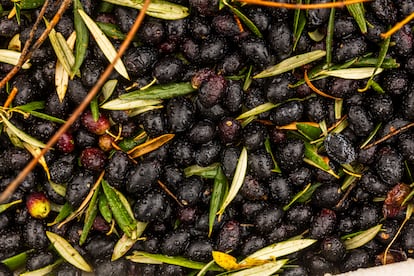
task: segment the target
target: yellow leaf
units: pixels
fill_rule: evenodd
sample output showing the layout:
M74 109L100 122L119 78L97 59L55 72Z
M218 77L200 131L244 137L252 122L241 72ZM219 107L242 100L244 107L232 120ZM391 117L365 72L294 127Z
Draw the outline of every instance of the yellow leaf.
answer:
M160 136L159 136L144 143L137 146L129 151L128 150L128 154L133 158L136 158L157 149L172 139L176 135L172 134L165 134Z
M242 266L237 263L236 258L226 253L221 252L217 251L212 251L212 255L215 262L221 267L227 270L233 270L241 268Z

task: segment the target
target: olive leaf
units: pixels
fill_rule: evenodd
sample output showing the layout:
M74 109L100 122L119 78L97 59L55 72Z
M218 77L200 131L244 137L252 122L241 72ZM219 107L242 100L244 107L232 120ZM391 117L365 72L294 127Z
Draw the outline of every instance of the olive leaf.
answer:
M318 42L322 41L325 37L325 33L320 31L321 30L317 29L311 32L308 32L309 37L313 40L313 41Z
M268 111L276 107L281 104L274 104L270 102L268 102L255 107L243 113L236 118L238 120L242 120Z
M259 250L248 256L239 263L242 264L257 261L273 260L278 258L282 256L288 255L292 253L297 252L303 249L308 247L318 241L317 240L311 239L298 239L296 240L289 240L273 244Z
M19 0L21 1L16 1L19 5L21 9L34 9L40 7L44 4L45 0ZM15 2L14 0L13 2Z
M16 51L5 49L0 49L0 62L1 62L13 65L17 65L21 55L21 53ZM31 65L28 61L23 64L22 69L28 69L32 66Z
M18 199L20 200L16 200L8 203L0 204L0 214L9 208L15 205L19 204L23 202L22 199Z
M371 141L375 136L379 130L381 128L382 124L383 123L379 122L374 129L369 135L365 141L361 144L360 149L362 149L370 143Z
M48 36L52 46L59 61L68 74L70 74L72 70L72 66L73 66L75 62L75 58L70 47L65 39L61 33L55 31L55 29L52 29ZM49 22L45 19L46 26L49 26Z
M349 12L355 20L360 29L363 34L367 33L367 23L365 17L365 10L363 4L364 3L354 3L356 4L347 5L347 8Z
M170 141L170 140L174 138L175 134L164 134L160 136L159 136L148 141L135 147L129 151L128 150L128 154L133 158L136 158L159 148L163 145Z
M28 255L34 251L34 249L30 249L15 255L3 260L1 260L1 264L2 263L8 267L11 271L14 271L19 268L23 267L26 263L26 262Z
M102 191L99 195L99 199L98 204L99 211L102 216L107 223L111 223L112 219L112 212L110 209L108 201L104 193Z
M206 264L201 262L196 262L180 256L170 256L158 254L153 254L140 251L133 251L133 255L125 257L133 262L144 263L162 264L161 263L176 265L193 269L201 270ZM214 265L209 268L210 271L222 271L222 269L216 265Z
M109 62L113 62L118 53L110 41L91 18L81 9L77 10L91 34ZM126 68L121 59L119 58L116 62L114 68L120 75L129 80L129 76Z
M195 175L200 176L206 178L215 178L220 168L220 164L218 163L214 163L210 165L205 167L204 167L197 165L193 165L188 167L184 169L184 174L187 178L188 177Z
M87 237L95 219L98 212L98 206L97 202L99 191L99 186L94 192L94 193L91 200L85 213L85 217L82 231L79 242L79 245L83 245L86 240Z
M24 142L22 143L25 149L26 148L31 154L34 158L35 158L40 155L41 151L41 149L30 144ZM49 169L44 156L41 156L38 161L38 162L43 168L47 176L48 180L50 180L50 174Z
M71 246L69 242L59 235L52 232L46 231L46 235L49 239L55 248L58 253L68 262L78 268L84 271L88 272L92 272L92 268L91 267L84 259L79 253L78 251Z
M108 80L103 86L101 90L101 91L103 98L101 102L100 103L102 104L108 100L112 95L115 90L116 87L118 83L118 80L114 79L112 80Z
M323 71L319 73L322 75L336 77L346 79L358 80L361 79L369 78L373 75L377 75L381 73L384 69L383 68L367 67L363 67L359 68L350 68L335 70L327 71Z
M269 138L266 138L265 143L265 149L267 153L271 156L274 165L274 169L273 167L272 172L280 173L282 172L274 156L271 146Z
M186 95L195 91L190 82L183 82L181 83L174 83L155 85L151 86L147 88L134 91L121 95L119 98L123 100L155 100L168 99L180 96Z
M302 34L307 21L306 18L306 12L302 10L298 9L296 9L294 13L294 17L293 22L294 20L293 29L294 39L295 39L293 47L293 51L295 51L296 48ZM302 0L300 0L296 2L302 4Z
M325 56L327 51L321 50L316 50L314 51L298 55L288 58L277 64L271 67L266 69L253 77L254 78L262 78L275 76L289 71L317 60Z
M163 102L160 100L126 100L118 98L108 102L104 103L101 107L101 108L111 110L126 110L150 106L161 104Z
M0 114L1 119L8 129L9 130L21 140L35 147L44 148L46 145L22 131L16 127L1 113Z
M305 152L304 154L305 156L303 160L306 163L310 165L320 169L332 175L336 178L340 177L330 168L329 164L329 160L325 157L322 156L318 154L316 146L311 144L307 142L305 142Z
M199 271L196 275L197 276L203 276L208 272L210 267L213 265L215 265L215 261L213 260L208 263L201 269Z
M69 74L65 69L62 63L58 60L56 63L55 70L55 81L56 91L60 102L63 102L67 89L69 81ZM67 40L67 44L72 51L75 44L76 38L76 34L74 31L69 37Z
M67 202L65 202L65 203L62 207L55 219L51 222L46 225L48 226L52 226L58 223L59 223L69 216L72 212L73 211L73 207Z
M146 106L133 109L128 112L128 115L129 117L133 117L141 114L152 110L164 108L163 107L162 105L149 105L151 106Z
M186 7L173 3L165 1L157 0L152 0L146 12L147 15L158 18L168 20L176 20L184 18L189 15L189 11ZM138 9L142 9L144 1L140 0L103 0L116 5L120 5L132 8Z
M118 40L123 40L126 38L126 34L123 33L120 29L118 25L109 23L100 22L96 22L96 23L100 29L104 32L105 35L113 39Z
M335 25L335 16L336 10L335 8L331 8L328 23L326 34L326 62L328 66L330 66L332 61L332 55L333 49L332 51L333 45L333 41Z
M227 274L229 276L248 276L255 275L268 276L273 275L285 265L288 261L288 259L283 259L281 260L274 261L267 263L266 263L249 268L239 271Z
M35 276L44 275L48 275L59 265L64 261L62 259L58 259L58 260L51 264L46 266L32 271L28 271L20 274L20 276Z
M224 199L224 198L228 191L228 186L227 179L220 165L216 168L216 174L214 180L213 189L210 201L209 212L209 227L208 236L210 237L212 233L213 229L214 223L216 220L216 214L218 210Z
M347 250L349 250L357 248L362 246L372 240L377 234L381 229L382 225L383 224L379 224L366 230L351 238L344 240L344 245Z
M297 122L296 125L296 127L299 133L300 133L303 135L311 141L316 139L320 136L322 132L320 127L317 127L305 122Z
M130 237L132 236L133 232L136 228L137 223L133 216L131 216L129 207L129 211L125 204L120 198L117 193L115 188L111 187L105 180L102 180L102 187L112 212L114 218L117 224L126 235Z
M76 43L75 60L74 64L70 73L70 77L72 80L76 72L78 72L86 56L88 46L89 42L89 34L88 30L79 13L78 12L79 9L83 9L82 5L80 0L74 0L73 5L73 11L74 25L76 33Z
M139 222L138 220L136 228L132 237L128 237L125 233L116 243L112 254L111 261L114 261L120 258L126 254L132 247L140 237L144 231L148 223L144 222Z
M236 167L235 172L230 189L219 210L217 213L219 216L218 220L220 221L223 214L226 208L236 196L238 192L243 184L244 180L247 170L247 148L243 147Z

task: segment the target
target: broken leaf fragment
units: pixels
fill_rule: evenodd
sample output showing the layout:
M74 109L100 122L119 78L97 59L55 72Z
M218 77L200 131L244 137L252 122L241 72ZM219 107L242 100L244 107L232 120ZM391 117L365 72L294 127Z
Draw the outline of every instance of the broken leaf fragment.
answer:
M242 266L238 264L236 258L226 253L218 251L212 251L212 255L215 262L221 267L227 270L233 270L241 268Z
M16 51L4 49L0 49L0 62L1 62L13 65L17 65L21 55L21 53ZM22 67L22 69L28 69L32 66L31 65L29 62L25 62Z

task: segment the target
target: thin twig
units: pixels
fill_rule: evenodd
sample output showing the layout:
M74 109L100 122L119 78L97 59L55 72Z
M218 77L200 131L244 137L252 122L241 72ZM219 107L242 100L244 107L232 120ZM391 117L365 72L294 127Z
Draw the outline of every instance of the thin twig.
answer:
M324 3L308 4L294 4L279 2L275 2L259 0L236 0L242 3L258 5L278 8L295 9L308 10L312 9L335 8L342 8L348 5L359 3L368 2L373 1L371 0L352 0L337 2Z
M7 187L0 195L0 202L5 201L15 190L36 165L38 161L58 140L70 127L88 106L90 102L100 90L113 70L116 62L124 53L133 39L141 24L145 16L145 13L150 3L150 0L145 0L144 4L126 38L120 47L117 55L111 63L107 67L97 82L82 102L68 119L65 124L61 126L57 132L55 133L42 150L39 155L32 159L18 175Z
M385 141L391 138L396 135L397 135L406 130L414 126L414 122L412 122L400 128L392 130L386 135L380 139L362 148L363 149L368 149Z
M395 33L399 30L406 24L410 22L410 21L414 19L414 12L407 16L406 18L399 22L395 25L389 30L385 33L381 33L381 38L385 39L389 37Z

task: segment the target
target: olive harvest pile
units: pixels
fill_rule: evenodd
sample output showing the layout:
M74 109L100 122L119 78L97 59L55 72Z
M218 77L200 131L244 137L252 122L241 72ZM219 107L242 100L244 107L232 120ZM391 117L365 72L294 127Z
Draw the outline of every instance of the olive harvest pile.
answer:
M336 274L362 268L402 261L414 256L414 221L412 217L414 188L414 51L413 22L402 25L390 36L384 34L396 24L414 12L414 0L389 0L355 1L350 5L336 8L331 0L275 1L269 3L304 4L295 6L268 7L265 1L187 0L156 1L150 4L145 18L132 42L99 92L82 113L6 201L0 203L0 275L81 275L84 271L102 275L278 275L288 276ZM130 0L75 0L63 14L56 26L19 72L0 89L0 191L4 191L85 99L115 55L135 21L143 2ZM64 1L51 1L42 12L43 1L20 1L0 0L0 81L7 76L17 62L26 42L40 37ZM306 4L327 4L317 9L307 8ZM37 30L31 32L39 16Z

